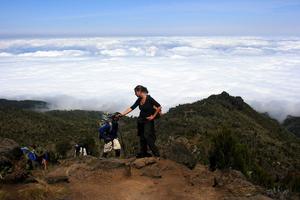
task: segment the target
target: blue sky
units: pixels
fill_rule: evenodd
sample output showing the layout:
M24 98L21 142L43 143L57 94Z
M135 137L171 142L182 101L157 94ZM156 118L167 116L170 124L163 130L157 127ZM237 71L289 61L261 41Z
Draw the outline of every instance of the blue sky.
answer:
M300 0L246 0L211 0L207 1L195 0L151 0L118 0L46 0L1 0L0 13L0 36L34 36L61 35L88 36L92 35L103 36L142 35L140 36L155 35L252 35L275 36L300 36Z

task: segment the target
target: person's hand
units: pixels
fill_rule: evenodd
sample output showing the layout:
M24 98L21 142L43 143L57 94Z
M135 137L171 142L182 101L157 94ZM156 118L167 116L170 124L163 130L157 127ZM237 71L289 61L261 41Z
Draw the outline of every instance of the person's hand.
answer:
M151 121L156 117L154 115L150 115L150 116L146 118L150 121Z
M121 118L123 115L120 113L116 115L116 117Z

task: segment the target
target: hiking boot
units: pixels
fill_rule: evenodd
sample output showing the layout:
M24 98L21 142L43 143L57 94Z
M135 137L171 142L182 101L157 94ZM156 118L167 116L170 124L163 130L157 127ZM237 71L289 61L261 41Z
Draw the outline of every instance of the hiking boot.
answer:
M144 154L142 153L137 153L136 156L136 158L143 158L144 156Z
M151 154L147 152L147 153L144 154L144 157L152 157L152 154Z
M141 153L141 152L137 154L136 153L136 158L141 158L148 157L152 157L152 154L148 153L149 152L145 153Z

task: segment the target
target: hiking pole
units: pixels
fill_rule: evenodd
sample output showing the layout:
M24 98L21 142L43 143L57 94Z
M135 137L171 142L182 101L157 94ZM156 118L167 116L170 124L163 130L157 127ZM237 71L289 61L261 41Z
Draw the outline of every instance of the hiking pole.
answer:
M121 144L121 148L122 148L124 153L124 157L127 158L127 155L125 145L122 134L120 130L120 126L118 126L118 131L120 138ZM113 116L117 117L117 121L119 121L121 117L121 113L118 112Z
M119 131L120 138L121 142L121 146L123 150L124 154L124 157L127 158L127 155L125 145L121 132Z

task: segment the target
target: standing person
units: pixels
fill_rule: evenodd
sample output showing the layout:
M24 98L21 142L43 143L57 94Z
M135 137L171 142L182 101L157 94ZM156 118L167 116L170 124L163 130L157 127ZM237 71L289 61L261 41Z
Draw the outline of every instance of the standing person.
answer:
M86 156L87 156L87 148L85 144L75 144L74 149L75 147L75 156L73 157Z
M42 166L44 170L48 170L47 169L49 158L48 152L43 148L41 147L36 147L35 145L31 145L29 148L25 147L22 147L21 150L25 156L25 157L27 160L27 165L26 167L30 170L35 168L38 166Z
M121 146L119 141L118 138L118 123L119 117L117 116L121 113L115 113L115 114L109 117L110 118L105 117L104 122L105 122L99 129L99 139L103 139L105 143L104 145L103 156L105 158L106 158L109 152L113 150L115 150L115 157L120 157L121 150Z
M41 166L42 166L44 170L47 170L48 166L49 156L47 151L45 151L47 150L39 146L36 150L35 153L37 157L37 161L40 165Z
M120 113L120 117L126 115L139 106L140 112L137 121L137 131L140 138L140 152L135 156L138 158L147 157L152 156L147 151L149 147L155 157L159 157L160 155L159 151L155 143L156 140L154 120L160 116L161 110L161 105L153 98L148 94L147 88L141 85L137 85L134 89L135 94L138 98L133 105L125 110L124 112Z

